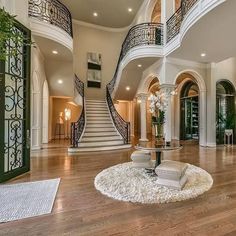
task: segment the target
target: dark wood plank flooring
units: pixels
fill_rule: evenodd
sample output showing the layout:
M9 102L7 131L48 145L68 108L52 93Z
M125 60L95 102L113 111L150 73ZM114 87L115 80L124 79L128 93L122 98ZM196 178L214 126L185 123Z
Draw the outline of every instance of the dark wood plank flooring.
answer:
M183 150L171 152L164 154L164 158L186 162L199 166L212 174L214 180L214 184L212 189L197 199L174 203L160 205L156 204L150 205L136 204L117 201L102 195L95 189L93 184L94 178L99 172L106 168L119 163L130 161L130 154L132 150L102 152L81 154L69 156L66 149L63 145L51 145L46 149L32 153L31 172L9 182L12 183L41 180L61 177L61 182L53 210L51 214L8 223L0 224L0 235L15 235L19 236L46 235L154 235L199 235L203 236L208 235L212 236L219 235L236 235L236 149L220 147L216 149L206 148L201 148L197 145L189 144L185 144Z

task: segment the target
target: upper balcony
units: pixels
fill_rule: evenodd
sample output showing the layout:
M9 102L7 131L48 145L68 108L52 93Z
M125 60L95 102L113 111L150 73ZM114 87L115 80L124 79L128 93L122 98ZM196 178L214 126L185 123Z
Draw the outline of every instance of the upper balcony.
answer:
M126 82L130 84L129 78L126 78L122 72L125 67L129 67L131 61L138 60L141 64L141 61L148 57L148 63L145 64L145 68L149 66L155 61L157 57L161 57L163 54L163 45L164 41L163 32L163 24L155 23L142 23L137 25L136 25L130 29L122 45L120 54L115 73L113 78L108 85L108 89L110 93L114 95L117 89L122 90L126 86ZM136 76L137 79L133 86L133 88L138 85L138 77ZM130 92L130 96L135 95ZM142 62L143 66L142 70L145 69ZM122 86L119 86L121 81ZM135 91L134 89L131 91Z
M65 46L71 51L73 51L73 38L72 23L72 19L71 14L65 5L63 5L60 1L56 0L29 0L28 9L28 13L30 20L31 29L33 34L50 39L59 43Z

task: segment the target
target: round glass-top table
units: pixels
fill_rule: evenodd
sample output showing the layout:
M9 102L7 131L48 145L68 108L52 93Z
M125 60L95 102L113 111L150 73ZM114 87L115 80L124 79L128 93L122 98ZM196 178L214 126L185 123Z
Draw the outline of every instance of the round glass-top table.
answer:
M138 150L142 150L146 151L155 152L156 154L156 160L154 169L159 165L161 164L161 156L162 152L169 151L179 150L183 148L183 146L178 143L180 142L171 142L170 145L158 144L157 144L154 142L141 142L134 147Z

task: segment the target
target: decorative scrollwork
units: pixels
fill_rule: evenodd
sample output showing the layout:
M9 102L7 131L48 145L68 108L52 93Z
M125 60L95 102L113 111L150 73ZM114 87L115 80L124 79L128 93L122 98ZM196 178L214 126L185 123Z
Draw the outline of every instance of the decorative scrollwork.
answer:
M120 116L115 107L112 100L108 87L107 86L106 95L107 102L110 112L111 116L116 127L118 131L121 135L123 137L124 141L125 144L129 143L130 139L130 123L123 120L124 119Z
M67 32L71 37L73 37L72 26L72 21L71 14L67 7L57 0L29 0L29 16L37 19L41 21L47 22L60 28Z
M26 115L25 111L27 98L26 93L27 88L26 83L27 76L26 67L26 63L25 61L28 57L26 51L26 47L23 43L18 41L19 40L11 39L6 42L6 47L9 52L14 48L14 56L8 53L5 61L4 86L4 111L3 109L4 115L4 173L8 173L24 166L25 158L25 150L26 138L25 134L26 124ZM20 24L16 23L16 26L11 31L17 34L21 34L25 37L29 37L28 33L25 32Z
M130 131L130 124L122 119L122 118L116 110L112 100L111 95L114 89L117 77L119 67L122 60L131 49L138 46L155 45L163 45L163 24L155 23L144 23L142 24L136 25L130 29L122 45L121 51L115 72L112 80L107 84L106 89L106 97L107 103L109 107L110 113L114 123L117 129L123 138L125 143L129 143Z
M83 133L85 126L85 113L84 104L85 106L84 99L85 101L84 92L84 84L75 74L75 88L81 96L83 101L83 105L82 109L81 114L77 122L72 122L71 125L71 143L72 147L78 147L78 144L81 137Z
M195 4L198 0L182 0L180 8L173 14L167 22L167 42L168 42L172 39L177 35L179 34L181 25L184 18L184 17Z
M155 45L163 45L163 24L157 23L144 23L136 25L130 29L123 43L115 72L113 78L107 86L109 90L110 94L111 94L114 89L115 84L119 67L122 60L131 49L138 46Z

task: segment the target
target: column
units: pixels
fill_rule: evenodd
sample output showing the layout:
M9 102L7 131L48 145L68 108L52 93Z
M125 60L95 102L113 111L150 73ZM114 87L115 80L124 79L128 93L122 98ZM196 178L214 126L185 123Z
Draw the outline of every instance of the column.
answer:
M148 96L148 94L142 93L140 94L138 94L138 100L140 100L141 101L140 106L140 112L141 128L141 137L139 141L148 141L147 136L146 119L147 112L146 108L147 110L146 104Z
M175 85L171 84L163 84L160 86L161 92L162 94L163 92L166 97L168 102L167 108L165 113L165 117L164 132L166 142L171 142L172 138L172 104L171 99L172 101L172 92L174 91Z
M207 88L207 93L205 92L204 94L204 91L200 92L202 98L200 98L200 104L204 110L202 111L200 119L202 119L201 125L206 137L204 144L201 139L200 141L200 145L204 146L215 147L216 145L216 84L215 80L216 76L216 63L212 63L208 65L207 74L207 82L206 80ZM204 111L206 115L204 115ZM203 124L206 123L206 125Z

